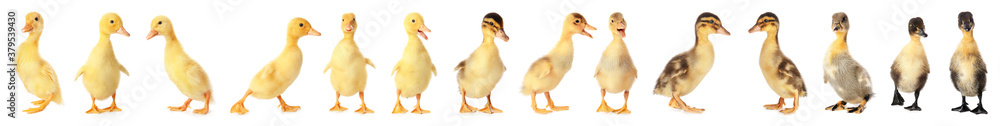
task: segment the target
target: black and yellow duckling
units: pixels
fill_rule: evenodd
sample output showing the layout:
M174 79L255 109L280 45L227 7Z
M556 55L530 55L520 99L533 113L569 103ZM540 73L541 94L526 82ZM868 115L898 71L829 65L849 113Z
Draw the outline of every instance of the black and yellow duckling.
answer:
M783 53L780 49L778 38L779 21L776 15L771 12L767 12L760 15L755 24L748 32L752 33L764 31L768 34L761 49L759 60L760 69L769 87L779 96L778 103L774 104L764 105L767 110L774 110L783 109L779 111L784 114L791 114L795 112L799 106L799 98L806 96L807 92L802 77L795 64L787 57ZM784 104L784 98L794 98L793 107L782 109Z
M926 82L929 72L929 67L923 46L920 40L923 37L927 37L924 28L923 20L919 17L911 18L908 24L908 32L910 37L910 41L902 50L898 55L892 64L890 73L895 85L896 89L894 93L893 101L891 105L903 105L904 101L899 92L901 91L905 93L914 93L914 101L912 105L904 108L911 111L919 111L922 109L918 106L918 102L919 95Z
M695 46L690 50L677 55L670 59L657 81L653 93L670 97L669 106L686 112L697 113L702 113L704 109L695 108L687 105L680 97L686 95L694 90L699 84L712 67L714 63L714 48L708 38L709 34L720 34L727 35L731 34L722 26L722 23L718 16L709 12L705 12L698 16L695 26L696 38Z
M594 77L596 78L601 89L602 101L596 112L613 112L619 114L631 113L627 108L627 102L630 88L632 87L634 81L637 77L637 70L634 65L632 59L624 42L626 23L623 16L619 11L610 15L609 28L611 31L613 38L611 42L603 53L600 61L595 71ZM606 92L617 93L624 92L625 103L623 105L620 109L613 109L605 103L604 96Z
M548 92L552 90L558 85L565 75L570 69L572 65L574 51L572 39L573 35L580 34L592 38L592 35L584 30L596 30L596 28L588 24L584 17L578 13L571 13L565 17L562 33L559 40L554 48L546 55L533 62L524 77L523 82L522 93L531 96L532 104L532 108L536 113L545 114L555 111L559 111L568 110L569 106L555 106ZM544 93L548 103L547 107L553 111L537 108L535 100L535 95L539 93Z
M952 58L950 67L952 83L962 96L962 102L961 106L952 109L952 111L963 112L971 111L972 113L979 114L987 114L988 112L983 108L982 101L982 93L985 89L986 81L986 65L980 55L979 49L973 37L973 29L975 25L971 12L966 11L959 14L959 18L958 25L963 34L963 38L957 48ZM977 95L979 99L978 107L972 110L969 110L965 101L966 97L972 97Z
M460 113L468 113L477 111L476 108L469 106L466 102L465 97L478 98L487 97L487 103L484 108L477 110L486 113L501 113L501 110L493 107L490 98L491 92L499 81L506 69L500 57L498 48L494 42L494 38L499 38L506 43L509 39L504 30L504 24L502 18L499 14L493 12L485 15L481 24L483 35L484 36L482 44L466 59L460 62L454 69L458 71L457 76L460 92L463 95L462 100L463 101Z
M830 46L824 59L823 65L824 73L824 82L830 84L842 100L833 105L825 109L835 111L844 110L846 103L859 104L859 106L847 108L848 112L859 114L864 110L867 102L871 97L872 93L870 78L868 73L858 62L853 59L848 50L846 39L849 28L849 23L847 15L843 12L837 12L832 17L832 28L836 35L836 39Z

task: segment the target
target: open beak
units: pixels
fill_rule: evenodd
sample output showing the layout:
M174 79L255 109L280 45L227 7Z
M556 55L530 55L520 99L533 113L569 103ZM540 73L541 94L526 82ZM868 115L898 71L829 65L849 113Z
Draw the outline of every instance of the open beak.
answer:
M150 31L146 37L147 40L149 40L154 37L158 35L158 32L154 30L150 30Z
M596 28L588 24L585 24L586 26L583 31L582 29L581 31L580 35L581 34L588 37L592 39L593 38L591 34L586 31L589 30L596 30Z
M502 29L501 29L497 32L496 33L495 37L496 36L505 42L507 42L509 39L510 38L506 35L504 30Z
M355 24L353 21L345 27L346 32L351 32L353 31L355 26L353 25Z
M918 30L917 34L922 37L925 37L925 39L928 35L923 31L925 30L921 29L919 30Z
M117 31L117 33L123 35L127 37L130 37L130 34L123 28L125 27L120 27Z
M310 28L310 30L306 33L309 35L317 36L321 36L321 33L317 31L314 29Z
M32 31L34 27L32 25L34 24L30 23L26 23L22 29L22 32L28 32Z
M617 29L616 29L618 33L620 36L620 37L624 38L626 36L625 29L626 28L625 24L619 24Z
M431 32L425 25L421 25L417 30L419 36L423 38L424 40L428 40L428 38L426 34L424 33L427 32Z
M726 36L730 35L730 31L729 33L725 28L720 25L719 28L718 30L717 28L716 34L717 34L728 35Z
M748 30L748 33L753 33L762 31L761 30L761 28L759 24L755 24L752 28Z

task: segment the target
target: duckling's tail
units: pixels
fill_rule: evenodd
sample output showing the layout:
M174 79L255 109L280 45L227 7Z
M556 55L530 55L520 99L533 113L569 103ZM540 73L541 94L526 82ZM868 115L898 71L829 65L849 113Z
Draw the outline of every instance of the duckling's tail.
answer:
M53 102L57 103L58 104L62 104L63 99L61 95L61 89L57 89L52 95L54 95L52 101Z

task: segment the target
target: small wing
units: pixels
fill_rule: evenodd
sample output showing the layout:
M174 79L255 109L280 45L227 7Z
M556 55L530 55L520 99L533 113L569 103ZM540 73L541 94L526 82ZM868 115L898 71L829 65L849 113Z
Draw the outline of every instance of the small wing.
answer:
M455 67L453 71L456 71L464 69L467 60L464 60L462 61Z
M186 73L188 77L188 81L194 84L208 84L209 81L206 73L200 65L195 62L191 61L187 65Z
M41 65L43 71L42 72L43 75L46 75L43 77L45 77L52 81L53 82L58 82L58 80L54 70L53 69L48 63L43 61L40 65Z
M373 62L368 58L364 58L366 62L366 64L371 66L371 68L372 66L374 70L376 68Z
M599 75L600 71L600 66L598 66L595 70L594 78L595 77L598 75Z
M858 75L858 82L862 84L865 84L870 86L870 78L868 73L864 68L859 65L858 64L855 68L855 71L859 73L855 74Z
M393 68L391 72L391 75L394 75L400 68L400 64L403 62L399 61L401 62L397 62L397 63Z
M266 65L257 73L258 78L263 79L267 78L271 78L275 76L275 75L272 74L276 74L275 71L275 67L273 63L270 63Z
M892 65L890 67L890 75L892 80L893 78L894 83L898 88L899 84L899 80L901 75L901 72L898 67L898 60L896 61L894 61Z
M85 64L84 66L80 66L82 67L78 70L78 72L75 76L74 81L76 81L79 77L83 75L85 71L86 66L87 67Z
M434 76L438 75L437 74L436 67L433 63L429 63L430 65L430 67Z
M128 71L124 66L119 63L118 65L118 69L122 72L128 76L130 76Z
M666 87L670 83L679 79L687 77L689 68L688 60L687 57L688 57L687 53L686 53L675 56L668 63L658 79L655 89L659 90L658 89Z
M538 74L538 76L536 77L540 78L546 76L551 72L552 66L550 59L547 57L542 57L534 62L531 66L531 70L528 72L537 72Z
M333 64L332 60L331 62L328 63L323 70L324 75L328 70L330 70Z

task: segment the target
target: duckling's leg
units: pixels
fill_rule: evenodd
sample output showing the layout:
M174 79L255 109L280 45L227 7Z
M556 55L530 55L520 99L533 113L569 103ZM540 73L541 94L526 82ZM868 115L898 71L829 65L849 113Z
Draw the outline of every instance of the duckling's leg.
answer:
M681 109L677 104L676 100L672 97L671 98L669 101L669 105L671 108L680 109Z
M974 108L976 109L971 110L971 112L978 115L979 114L988 114L988 112L983 108L982 101L982 94L980 91L980 94L978 96L979 100L978 107Z
M35 113L40 112L46 108L47 106L53 99L55 95L56 94L49 94L48 97L42 100L39 100L43 102L38 102L41 104L35 104L38 101L32 102L32 103L39 106L39 107L23 110L23 112L25 112L29 114L31 114Z
M675 92L674 94L673 92L673 96L677 103L680 108L682 108L683 111L693 113L702 113L705 109L696 108L688 106L683 100L679 98L680 96L679 92Z
M285 112L295 112L300 109L300 106L291 106L285 103L280 94L279 96L278 94L277 98L279 101L279 107L281 107L282 111Z
M779 96L778 102L775 104L768 104L763 106L768 110L775 110L782 109L784 104L785 104L783 98Z
M786 108L782 110L778 111L786 115L792 114L793 113L798 109L799 103L799 93L796 93L793 95L794 97L793 107L791 108ZM784 103L783 102L783 99L781 99L782 102L778 102L780 103Z
M863 100L859 105L860 106L856 107L847 108L848 112L847 110L848 113L853 113L858 114L862 113L865 108L866 108L866 104L869 100L870 99L870 95L866 95Z
M968 105L966 101L966 97L964 96L962 96L962 102L961 106L951 109L952 111L961 112L967 112L971 110L966 106Z
M337 93L336 94L336 99L335 106L334 106L330 109L328 110L333 111L343 111L347 110L347 108L340 105L339 98L341 96L339 92Z
M30 102L34 105L38 106L46 102L46 100L44 99L40 100Z
M366 107L364 97L364 92L359 92L359 98L360 98L362 102L359 109L358 109L354 112L363 114L370 113L374 113L373 110L370 109Z
M193 99L189 99L191 98L188 99L184 102L182 106L172 107L174 106L168 106L168 110L169 109L172 111L184 111L188 108L190 103Z
M502 113L502 110L496 108L492 106L491 101L491 94L488 94L486 97L488 101L485 107L479 110L481 112L492 114L495 113Z
M103 111L96 106L96 98L95 98L92 96L91 95L92 99L92 108L85 112L88 114L97 114L105 112Z
M920 111L922 110L918 105L920 91L918 90L914 92L914 93L915 98L913 103L911 106L903 107L906 109L912 111Z
M395 114L401 114L406 113L407 109L404 108L401 104L400 98L401 92L402 91L397 89L397 102L394 109L392 113Z
M620 114L629 114L630 112L631 111L627 109L627 104L629 93L629 91L624 91L624 102L623 106L619 109L614 110L615 113Z
M114 112L121 111L121 109L116 106L116 93L115 93L111 96L112 98L112 104L108 107L101 110L103 111L110 112Z
M890 104L894 106L898 105L901 106L904 104L904 100L900 94L897 88L894 93L893 102Z
M248 89L244 96L236 103L235 103L231 109L231 113L236 113L240 115L242 115L248 112L248 111L245 107L243 103L244 103L245 99L251 94L252 94L252 90L250 90Z
M477 111L478 108L475 108L467 104L466 99L466 92L463 90L461 90L462 98L462 104L460 109L460 113L472 113L476 111Z
M613 110L613 108L609 107L606 102L605 99L606 90L605 89L601 89L601 96L602 100L597 110L595 111L600 112L612 112Z
M211 92L207 92L203 94L206 98L204 102L204 107L201 109L197 109L193 110L193 113L197 114L201 114L203 115L207 114L207 113L209 109L209 104L211 100Z
M535 96L538 94L534 92L531 95L531 106L532 108L536 113L543 114L551 113L553 111L547 110L546 110L543 108L537 108L537 106Z
M831 105L831 106L825 108L825 110L829 110L834 111L844 110L844 105L845 107L846 103L845 101L838 101L835 105Z
M429 110L425 110L421 108L420 104L421 98L421 94L416 94L417 103L416 106L415 106L413 111L411 111L411 113L422 114L426 114L431 112Z
M547 107L554 111L559 111L568 110L569 107L567 106L555 106L554 103L551 98L549 92L545 92L544 95L546 96L548 103Z

